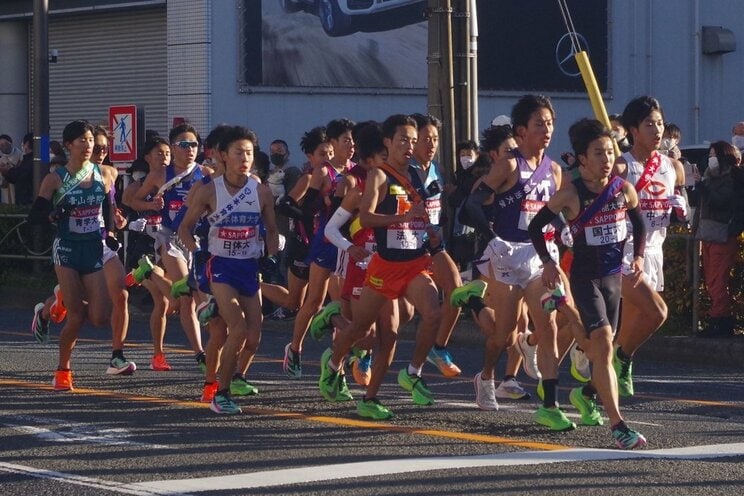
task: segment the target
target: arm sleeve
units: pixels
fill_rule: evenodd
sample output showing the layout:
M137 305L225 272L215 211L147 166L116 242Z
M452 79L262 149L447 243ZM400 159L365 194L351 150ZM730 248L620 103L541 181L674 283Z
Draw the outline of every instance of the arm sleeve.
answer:
M51 201L45 198L38 196L32 205L31 209L27 217L27 222L30 224L46 224L50 222L49 217L53 209Z
M646 229L641 212L640 206L637 205L635 208L626 210L633 229L633 247L634 257L640 256L644 256L646 241Z
M493 231L482 207L483 204L494 191L490 187L482 182L477 189L468 197L463 207L466 211L476 231L480 232L487 236L489 240L496 236Z
M304 213L292 197L288 195L286 195L279 199L277 206L277 211L284 216L289 217L295 219L300 219L303 217Z
M531 241L535 248L536 253L538 254L541 260L543 260L550 256L546 245L542 230L548 224L558 216L545 205L535 216L530 223L528 227L528 231Z
M342 207L339 207L327 222L324 233L327 239L338 248L342 250L348 250L353 244L341 234L340 229L351 217L353 215Z

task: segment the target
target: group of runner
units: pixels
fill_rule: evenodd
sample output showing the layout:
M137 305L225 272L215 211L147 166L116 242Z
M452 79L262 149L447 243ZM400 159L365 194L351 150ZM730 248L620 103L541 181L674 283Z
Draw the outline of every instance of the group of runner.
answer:
M320 394L329 402L353 400L345 375L347 366L365 393L356 406L359 415L380 421L394 416L377 396L394 357L398 330L418 312L415 346L407 366L398 371L397 382L419 406L436 402L421 373L427 360L448 377L461 374L446 347L462 309L468 310L485 337L483 368L474 378L475 401L482 410L498 410L498 399L524 399L530 396L516 379L520 355L525 372L538 381L536 422L558 432L577 427L558 406L558 366L566 354L571 356L571 375L583 383L568 395L585 425L603 425L596 398L603 404L616 447L630 449L646 445L644 436L627 426L619 410L619 396L633 396L632 355L666 320L661 249L672 208L685 209L683 198L674 192L685 183L681 163L659 153L664 126L662 107L650 96L629 102L621 118L632 140L631 150L616 158L613 133L596 120L584 119L570 126L569 137L578 165L567 173L545 153L553 135L555 112L548 97L526 94L512 108L511 125L491 126L482 133L481 150L491 163L489 172L475 183L461 210L485 242L473 263L473 281L463 283L459 269L445 249L441 228L444 176L435 160L441 123L433 116L396 114L379 123L338 120L306 132L300 143L309 163L296 185L275 203L271 188L252 173L258 140L250 129L220 124L204 139L206 165L195 163L201 140L188 123L173 128L167 137L148 140L143 153L150 172L129 184L120 201L128 214L126 219L114 200L115 169L102 165L108 147L106 132L83 121L70 122L62 134L69 162L44 178L28 221L57 224L53 261L59 285L49 299L35 308L32 329L38 341L48 341L50 322L64 322L59 341L59 363L53 379L54 390L72 390L71 353L85 319L100 327L111 316L113 351L107 374L132 374L137 366L122 354L128 326L127 285L142 284L154 301L150 322L153 344L152 370L170 370L163 348L166 317L176 312L205 378L201 399L216 413L241 413L235 397L259 393L245 378L260 343L262 320L261 296L297 313L291 342L284 349L283 370L290 379L302 378L302 345L307 332L317 341L331 335L331 346L321 355ZM128 224L128 229L149 240L128 277L122 265L114 232ZM277 255L283 249L288 269L287 288L269 282L279 269ZM516 349L498 386L494 369L503 351ZM275 212L290 219L290 234L285 240L277 231ZM209 329L207 348L202 347L200 324ZM565 246L560 261L557 237Z

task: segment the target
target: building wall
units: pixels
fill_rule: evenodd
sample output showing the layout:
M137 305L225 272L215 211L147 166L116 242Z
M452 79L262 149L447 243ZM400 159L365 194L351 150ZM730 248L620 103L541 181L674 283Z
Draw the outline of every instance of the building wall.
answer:
M22 21L0 23L0 54L2 54L2 62L3 70L0 70L0 134L6 134L12 137L15 144L20 148L22 137L29 131L29 94L28 73L31 60L29 59L28 32L27 23Z

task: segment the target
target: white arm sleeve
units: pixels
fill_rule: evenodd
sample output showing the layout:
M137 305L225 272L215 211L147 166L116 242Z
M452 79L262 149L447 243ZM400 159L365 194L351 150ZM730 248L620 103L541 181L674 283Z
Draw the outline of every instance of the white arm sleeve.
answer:
M341 234L340 229L352 216L352 214L340 206L336 210L331 218L327 222L324 232L325 237L333 244L341 250L348 250L353 244Z

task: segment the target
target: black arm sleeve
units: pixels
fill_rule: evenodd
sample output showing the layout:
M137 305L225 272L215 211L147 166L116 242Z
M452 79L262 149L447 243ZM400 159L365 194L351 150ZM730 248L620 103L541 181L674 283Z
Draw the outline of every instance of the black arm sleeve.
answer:
M542 229L558 216L545 205L535 216L530 223L528 227L528 232L532 243L536 252L543 261L550 256L544 238Z
M107 195L103 203L102 208L102 212L104 223L104 229L109 232L114 232L115 228L113 224L112 215L112 207L113 207L111 199L109 195Z
M321 202L318 202L317 199L320 195L320 191L315 188L309 188L306 193L303 199L302 208L303 216L308 217L312 217L319 211L321 206Z
M333 214L340 206L343 200L343 198L335 195L331 197L331 204L328 218L330 219L330 218Z
M284 195L279 201L277 205L277 211L284 216L289 217L295 219L300 219L303 217L304 213L292 197L288 195Z
M30 224L46 224L50 222L49 216L52 212L53 208L51 201L45 198L38 196L32 205L31 209L27 217L27 222Z
M465 208L474 228L479 232L488 237L488 240L493 239L495 235L483 210L482 205L494 191L488 185L481 183L477 189L471 193L465 202L463 208Z
M634 257L639 256L644 256L646 241L646 229L641 212L640 206L638 204L635 208L626 210L633 229L633 245Z

